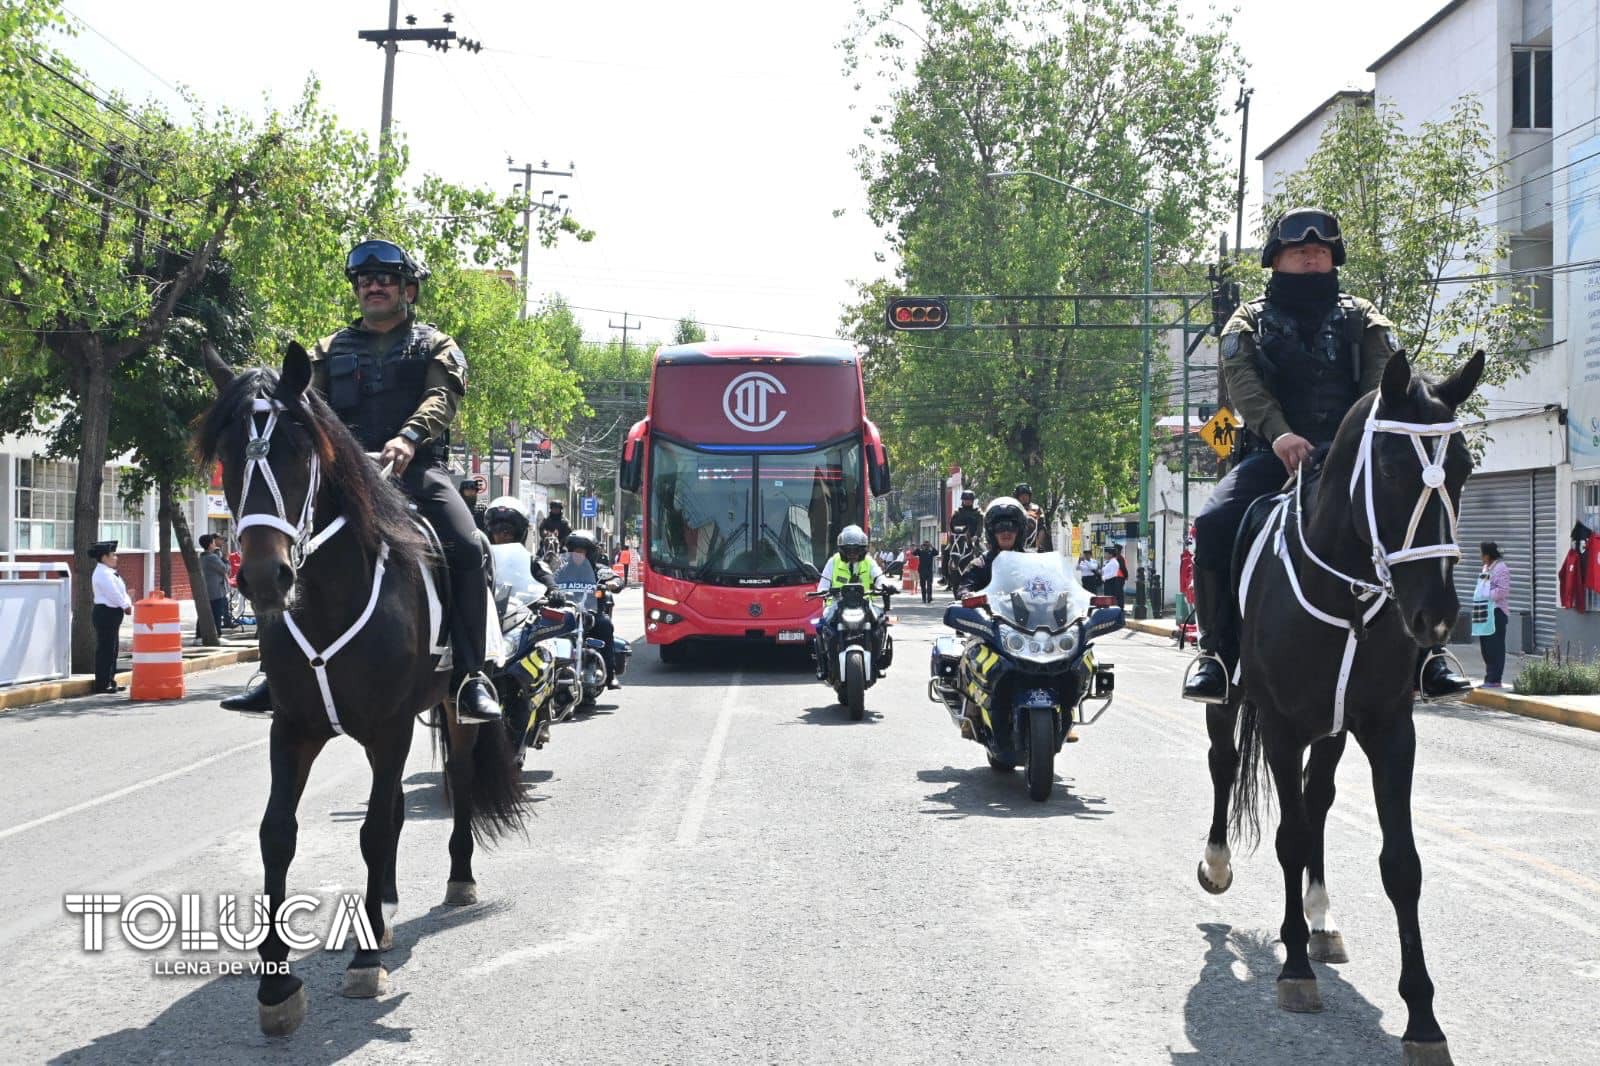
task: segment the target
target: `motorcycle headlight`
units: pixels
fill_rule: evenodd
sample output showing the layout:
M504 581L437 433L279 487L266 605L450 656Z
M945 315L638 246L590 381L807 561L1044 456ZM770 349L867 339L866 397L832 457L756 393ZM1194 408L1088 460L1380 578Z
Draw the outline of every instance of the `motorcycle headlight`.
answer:
M1025 645L1024 639L1018 634L1014 633L1010 633L1006 638L1006 647L1013 652L1018 652L1022 651Z
M1075 650L1078 646L1079 632L1075 627L1066 633L1060 636L1056 641L1056 646L1058 650L1064 653L1069 653Z
M865 611L861 608L846 608L841 611L840 618L842 623L847 626L857 626L862 625L865 621Z
M1027 650L1033 654L1040 654L1048 650L1048 640L1043 644L1037 640L1029 640L1027 643Z

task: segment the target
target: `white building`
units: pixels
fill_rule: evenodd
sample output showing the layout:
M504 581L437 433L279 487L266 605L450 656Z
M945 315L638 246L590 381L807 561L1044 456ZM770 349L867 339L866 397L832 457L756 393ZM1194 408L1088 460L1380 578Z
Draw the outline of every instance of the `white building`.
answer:
M1478 96L1501 162L1503 193L1475 206L1510 238L1511 254L1498 268L1529 271L1537 285L1535 303L1550 317L1526 375L1486 393L1486 451L1464 493L1460 540L1465 553L1456 580L1464 605L1470 598L1481 540L1496 540L1513 571L1511 648L1521 647L1524 617L1530 642L1541 650L1569 643L1589 649L1600 645L1600 618L1560 608L1556 578L1574 520L1588 515L1600 531L1600 320L1569 313L1574 292L1600 293L1600 271L1563 269L1569 264L1600 255L1600 203L1594 202L1600 152L1600 40L1593 0L1453 0L1369 65L1373 89L1337 92L1259 154L1268 198L1314 151L1329 116L1345 106L1371 106L1375 97L1393 105L1408 128L1445 118L1463 95ZM1595 366L1594 401L1583 402L1584 349ZM1587 433L1589 455L1569 448L1569 423L1573 439Z

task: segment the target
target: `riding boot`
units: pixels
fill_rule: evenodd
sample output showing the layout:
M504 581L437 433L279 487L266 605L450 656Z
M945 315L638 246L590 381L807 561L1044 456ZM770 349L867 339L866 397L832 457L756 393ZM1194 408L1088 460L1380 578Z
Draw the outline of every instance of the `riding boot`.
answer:
M219 703L222 709L247 713L271 715L273 708L267 680L263 677L260 683L246 689L242 694L225 698Z
M495 692L482 673L485 662L489 605L487 586L475 548L467 565L451 565L452 614L450 627L458 720L464 723L482 723L499 721L503 716Z
M1195 612L1200 632L1198 644L1202 653L1192 665L1182 692L1184 699L1211 704L1225 703L1229 696L1229 682L1233 664L1237 659L1236 639L1230 623L1233 612L1228 610L1225 598L1229 593L1226 576L1196 567L1194 575Z
M1419 691L1424 698L1433 699L1455 696L1470 690L1472 686L1472 681L1453 670L1451 658L1447 656L1442 646L1435 646L1425 651L1419 673Z

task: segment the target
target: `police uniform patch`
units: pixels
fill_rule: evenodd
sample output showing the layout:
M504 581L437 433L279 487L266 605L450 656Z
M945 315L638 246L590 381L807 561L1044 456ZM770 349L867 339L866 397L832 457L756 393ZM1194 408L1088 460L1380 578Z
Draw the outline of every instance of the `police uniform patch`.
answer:
M1234 358L1239 352L1241 345L1241 332L1226 333L1221 337L1219 348L1221 357L1225 360Z
M1385 329L1383 332L1384 341L1390 353L1393 354L1400 351L1400 345L1396 334L1393 329Z

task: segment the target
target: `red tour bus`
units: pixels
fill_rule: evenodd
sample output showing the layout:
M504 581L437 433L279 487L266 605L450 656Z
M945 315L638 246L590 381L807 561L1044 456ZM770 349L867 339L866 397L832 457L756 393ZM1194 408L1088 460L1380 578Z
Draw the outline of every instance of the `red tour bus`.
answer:
M817 602L806 600L844 525L867 525L867 493L882 494L889 486L888 458L876 426L866 418L860 362L853 348L841 341L789 346L757 343L698 343L660 348L655 357L646 417L630 429L621 458L622 488L640 494L644 520L641 559L647 639L667 662L677 659L687 639L716 638L802 644L811 639Z

